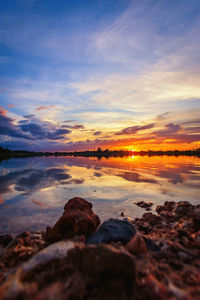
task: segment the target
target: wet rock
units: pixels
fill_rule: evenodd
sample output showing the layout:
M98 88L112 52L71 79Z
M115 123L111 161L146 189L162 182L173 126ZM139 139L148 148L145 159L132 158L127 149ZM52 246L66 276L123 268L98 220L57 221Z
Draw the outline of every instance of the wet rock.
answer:
M141 201L136 203L135 204L140 207L145 209L147 211L151 210L151 207L154 205L152 204L154 203L150 202Z
M110 219L101 224L101 225L97 230L97 231L92 234L87 240L87 244L97 244L102 243L119 242L119 241L123 244L125 244L135 235L136 231L135 227L129 222L125 220L111 219Z
M70 238L76 235L85 235L86 237L92 234L100 223L99 216L95 215L92 209L92 204L89 202L81 198L76 197L69 200L65 206L63 215L61 217L52 228L47 226L45 238L47 242L55 242L64 238Z

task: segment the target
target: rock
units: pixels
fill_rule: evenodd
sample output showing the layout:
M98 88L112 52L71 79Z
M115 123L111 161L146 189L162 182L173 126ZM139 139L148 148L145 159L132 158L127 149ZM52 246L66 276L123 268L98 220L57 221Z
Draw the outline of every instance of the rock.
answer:
M193 207L189 202L185 201L180 201L182 202L179 202L175 211L175 214L179 216L191 216L193 211Z
M145 299L153 300L158 299L162 300L166 300L170 299L169 296L169 294L165 285L158 280L151 274L149 274L143 281L143 286L140 288L144 289L144 292L146 295Z
M176 206L176 203L173 201L166 201L164 204L164 206L157 206L156 209L157 213L159 214L164 211L168 211L169 212L173 211Z
M75 247L75 246L74 242L70 241L60 241L58 242L53 244L45 248L32 257L29 261L22 266L22 271L23 273L27 273L32 271L40 265L42 265L46 264L50 261L57 259L61 259L67 256L68 251L73 248Z
M136 272L134 260L128 252L123 246L97 245L86 246L80 243L75 243L71 241L59 241L43 249L26 262L17 269L9 273L0 287L0 300L16 300L20 299L39 300L56 299L63 300L104 299L127 300L132 299L135 291Z
M43 249L36 254L30 259L13 272L9 274L6 279L0 287L0 300L9 299L49 299L50 295L48 293L49 289L52 290L52 294L62 295L64 288L62 280L66 280L75 272L78 265L79 265L80 250L79 247L77 253L77 247L79 245L71 241L59 241ZM74 250L75 260L72 255L70 256L69 252ZM45 290L48 285L48 290L46 291ZM82 245L80 244L80 249Z
M102 240L111 242L111 244L85 245L86 237L82 235L77 235L69 239L60 241L50 245L44 241L42 232L33 233L25 232L19 235L4 247L0 256L0 300L45 300L49 299L70 300L137 300L156 299L171 300L200 299L200 234L199 225L200 205L191 205L186 202L167 202L159 208L158 216L150 213L145 213L142 218L130 222L111 219L103 223L94 234L94 241L98 242ZM134 233L128 241L125 246L118 242L125 233L126 238L130 225ZM79 204L72 205L68 206L69 211L77 211ZM87 242L92 238L93 234L88 238ZM188 212L184 213L187 208Z
M3 248L7 246L13 239L13 237L9 234L5 234L7 235L0 235L0 246Z
M87 240L87 244L95 244L104 243L117 242L119 241L123 243L121 244L125 244L135 235L136 231L135 227L129 222L125 220L111 219L110 219L102 223L102 224L97 230L97 231L92 234Z
M47 226L46 231L45 240L49 242L55 242L64 238L70 238L76 235L84 235L87 237L92 234L100 223L99 217L92 212L92 204L89 202L81 198L76 197L69 200L65 206L63 215L61 217L52 228Z
M135 288L136 273L135 266L133 259L129 254L127 250L122 246L117 248L109 245L102 244L97 246L91 245L84 248L81 252L81 268L82 274L84 278L87 290L87 295L85 299L89 299L110 300L110 299L117 300L128 300L133 299Z
M126 244L126 248L130 251L129 252L135 255L141 254L146 252L147 250L146 244L144 240L140 235L136 234L135 234L133 238Z
M2 250L1 256L1 260L7 268L15 267L28 259L41 249L44 247L45 243L44 238L43 240L42 232L37 234L32 234L28 232L27 232L17 236L17 237Z
M144 240L146 244L147 249L151 251L160 251L160 247L153 241L149 238L144 237Z
M135 203L136 205L142 208L143 208L148 211L152 209L151 208L153 205L153 203L151 202L140 201L140 202Z

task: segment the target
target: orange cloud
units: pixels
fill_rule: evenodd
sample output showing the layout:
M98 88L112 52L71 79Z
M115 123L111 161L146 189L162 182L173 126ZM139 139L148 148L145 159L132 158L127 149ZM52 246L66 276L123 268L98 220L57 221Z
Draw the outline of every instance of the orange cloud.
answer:
M6 110L2 107L0 105L0 115L5 116L6 116L7 112L7 110Z
M54 105L50 105L48 106L41 106L37 108L36 107L36 111L38 111L51 108L55 106Z
M11 108L15 106L12 104L8 104L8 106L6 107Z

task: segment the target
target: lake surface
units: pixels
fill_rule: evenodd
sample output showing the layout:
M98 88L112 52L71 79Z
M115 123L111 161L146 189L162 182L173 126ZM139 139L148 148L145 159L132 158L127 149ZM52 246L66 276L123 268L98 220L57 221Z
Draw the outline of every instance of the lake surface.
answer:
M145 210L133 204L139 201L149 201L153 202L153 211L157 205L161 205L166 201L188 201L193 204L200 204L200 158L180 156L178 157L156 156L152 157L144 156L134 156L124 158L112 158L99 160L96 158L52 157L39 157L15 159L11 159L0 163L0 234L7 233L12 233L16 234L25 230L33 231L38 230L45 229L47 225L52 226L61 215L65 204L70 198L77 196L92 202L94 211L100 216L101 222L111 217L119 218L122 211L130 218L141 217Z

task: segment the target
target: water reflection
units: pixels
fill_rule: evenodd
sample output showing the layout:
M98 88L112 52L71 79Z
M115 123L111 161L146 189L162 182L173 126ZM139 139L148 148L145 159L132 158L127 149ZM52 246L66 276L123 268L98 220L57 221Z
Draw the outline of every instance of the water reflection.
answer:
M94 158L53 157L14 159L0 163L0 233L8 232L17 233L23 230L31 230L44 229L47 224L52 224L60 215L67 200L75 196L80 196L92 202L96 213L100 215L101 221L111 217L119 217L122 210L126 215L132 217L140 216L144 213L143 209L137 207L134 203L141 200L154 202L154 206L162 203L167 200L172 200L176 201L187 200L194 204L199 203L200 163L200 159L192 157L149 157L133 156L135 157L102 159L101 161Z

